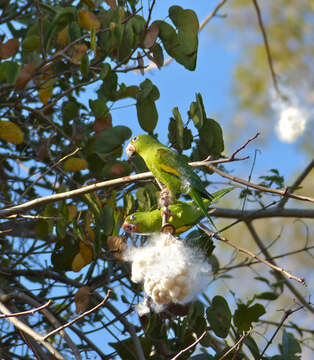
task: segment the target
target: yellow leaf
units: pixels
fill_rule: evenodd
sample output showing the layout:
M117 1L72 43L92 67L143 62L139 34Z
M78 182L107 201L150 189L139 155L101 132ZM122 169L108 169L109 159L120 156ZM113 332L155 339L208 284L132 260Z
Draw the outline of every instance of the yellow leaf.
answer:
M4 121L0 121L0 138L8 142L15 144L15 145L20 144L24 141L24 137L22 132L18 125L17 125L10 121L2 120Z
M50 88L42 87L44 88L40 88L38 92L39 92L39 98L41 102L45 105L47 105L49 100L53 95L53 87L48 87Z
M72 269L74 272L78 272L79 271L87 264L81 254L82 253L78 253L74 258L72 262Z
M73 204L69 204L67 207L68 213L68 220L71 222L75 217L77 213L77 207L74 205Z
M72 158L67 159L64 164L64 169L68 171L72 171L74 172L86 169L88 168L88 164L86 160L81 158L72 157Z
M80 249L80 253L85 262L85 264L89 264L92 261L93 257L93 251L91 247L87 245L82 241L81 240L79 245Z
M65 27L60 31L58 33L56 43L61 47L62 47L66 46L69 42L69 36L68 29L69 28Z
M87 10L83 9L80 9L78 13L78 23L80 27L86 30L93 30L91 29L98 30L100 27L100 22L98 18L91 12Z

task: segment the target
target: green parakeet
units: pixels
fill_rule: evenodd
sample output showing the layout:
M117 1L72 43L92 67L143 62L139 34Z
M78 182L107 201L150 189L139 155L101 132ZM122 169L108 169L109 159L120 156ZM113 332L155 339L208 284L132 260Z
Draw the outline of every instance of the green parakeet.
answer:
M204 204L202 197L212 200L212 196L206 190L197 174L195 174L193 170L185 160L185 159L173 150L162 144L156 139L151 136L143 134L132 138L126 149L126 153L129 158L137 152L144 160L148 168L161 183L167 187L170 197L174 198L183 193L188 194L200 208L205 216L212 222L207 212L206 206Z
M169 217L168 222L174 226L177 234L185 232L198 223L204 215L201 209L195 206L193 202L177 202L174 204L169 205L169 210L172 215ZM156 232L160 232L162 225L162 209L154 209L156 210L141 212L136 212L126 217L122 226L122 230L140 234L144 234ZM203 201L206 208L211 204L210 200L204 199Z

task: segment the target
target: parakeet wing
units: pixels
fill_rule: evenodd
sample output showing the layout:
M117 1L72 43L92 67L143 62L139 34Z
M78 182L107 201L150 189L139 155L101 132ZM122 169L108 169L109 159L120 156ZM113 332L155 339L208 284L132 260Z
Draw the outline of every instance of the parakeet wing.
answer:
M183 192L189 193L192 189L200 193L202 197L210 199L212 198L203 185L198 175L194 173L193 169L188 164L181 156L172 150L166 147L159 147L155 152L154 156L153 165L161 174L161 181L163 182L172 190L167 181L171 183L178 183L180 188L176 189L176 193L177 192L185 191Z

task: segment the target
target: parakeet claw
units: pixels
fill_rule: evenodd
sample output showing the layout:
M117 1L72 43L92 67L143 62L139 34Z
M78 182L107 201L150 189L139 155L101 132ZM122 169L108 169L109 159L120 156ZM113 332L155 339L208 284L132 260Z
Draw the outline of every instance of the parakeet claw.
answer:
M172 224L168 223L166 223L162 226L161 231L161 232L167 234L165 233L170 233L172 235L176 234L175 233L175 228Z

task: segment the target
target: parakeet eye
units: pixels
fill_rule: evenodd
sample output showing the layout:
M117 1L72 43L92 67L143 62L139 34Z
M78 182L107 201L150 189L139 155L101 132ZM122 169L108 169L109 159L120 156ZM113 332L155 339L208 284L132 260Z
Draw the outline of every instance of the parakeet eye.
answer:
M135 220L135 215L134 214L130 216L130 220L133 221Z
M132 142L134 142L138 140L138 136L136 136L132 138Z

